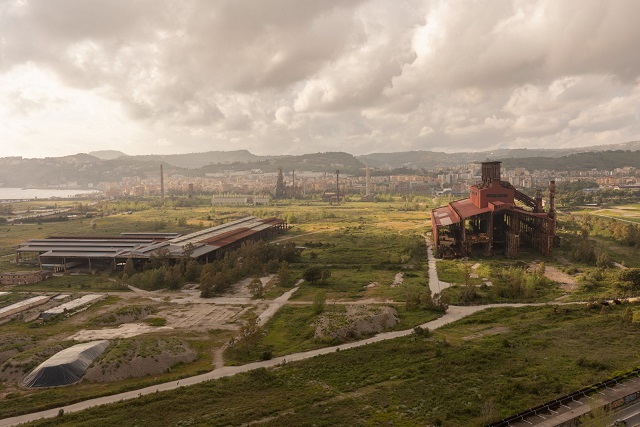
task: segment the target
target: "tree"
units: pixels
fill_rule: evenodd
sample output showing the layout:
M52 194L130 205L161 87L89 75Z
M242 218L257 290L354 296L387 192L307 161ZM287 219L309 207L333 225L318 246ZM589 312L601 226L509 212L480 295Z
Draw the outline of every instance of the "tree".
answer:
M276 186L274 199L281 199L285 198L286 189L285 186L282 168L278 168L278 172Z
M611 261L609 256L604 250L597 254L596 263L597 268L604 269L609 268L611 265Z
M137 272L136 271L132 258L128 258L124 266L124 274L125 274L129 277L130 277Z
M166 276L164 268L160 268L151 270L149 280L149 285L151 289L158 289L162 288L165 284L165 280Z
M629 268L631 269L622 270L619 274L619 279L624 282L626 282L628 287L633 295L636 289L640 287L640 268Z
M195 249L195 246L192 244L194 243L188 242L183 248L183 258L187 260L187 261L190 260L193 253Z
M323 285L326 285L327 281L331 276L331 271L327 269L323 269L321 273L321 280Z
M172 267L166 267L165 270L166 270L165 277L165 281L169 289L176 290L180 288L183 282L183 277L180 270L180 266L181 265L177 264Z
M186 265L184 276L185 280L188 282L192 282L197 280L200 274L200 267L198 263L194 260L189 260Z
M312 305L312 309L314 313L314 314L318 315L322 313L324 310L326 303L326 293L323 291L318 291L315 295Z
M171 255L169 249L165 247L161 247L153 252L150 257L150 263L152 268L156 268L167 265L170 255Z
M319 267L317 266L313 266L308 268L303 272L303 279L306 281L311 282L309 283L314 284L317 282L322 279L323 270Z
M207 298L211 297L214 285L215 270L213 264L205 264L201 270L200 279L200 288L201 292L200 296L203 298Z
M259 277L253 277L250 282L248 286L248 288L252 296L252 298L256 299L260 299L264 297L264 287Z
M281 265L277 273L279 281L281 286L285 287L288 286L290 277L290 272L288 267L288 263L286 261L282 261Z
M239 333L239 339L231 345L239 347L248 353L255 347L264 334L264 332L260 325L260 321L259 317L255 312L251 312L248 317L246 322L241 326Z

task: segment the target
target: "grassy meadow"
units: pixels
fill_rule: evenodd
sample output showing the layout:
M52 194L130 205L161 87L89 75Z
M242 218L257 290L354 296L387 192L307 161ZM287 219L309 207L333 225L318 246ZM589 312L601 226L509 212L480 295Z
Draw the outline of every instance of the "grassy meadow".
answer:
M174 391L154 394L137 399L29 424L33 426L88 426L96 424L130 426L141 425L204 426L254 424L269 426L292 425L362 425L401 425L480 426L636 366L640 363L637 351L627 343L640 340L640 327L621 323L624 306L589 312L583 305L573 305L556 312L553 307L501 308L483 311L428 335L416 335L284 365L276 369L263 369Z
M492 309L481 312L434 332L370 345L272 369L250 373L39 422L31 425L170 425L177 426L261 424L266 425L364 425L481 425L639 365L637 351L627 344L640 338L639 325L622 323L624 306L613 306L590 312L577 303L558 311L552 306ZM226 351L225 362L234 365L338 343L314 337L314 324L319 315L312 305L319 292L326 296L326 310L343 310L345 304L375 302L394 306L401 322L394 329L408 329L438 317L432 311L408 308L407 295L412 291L427 291L428 278L424 236L429 230L429 210L441 201L413 203L400 199L382 202L346 202L338 205L317 201L287 201L266 207L152 206L148 203L109 203L95 207L108 214L55 223L0 226L0 267L2 271L33 268L12 263L18 243L51 235L114 235L129 231L156 231L188 233L248 215L286 218L292 229L272 239L274 243L290 241L303 248L299 262L290 264L290 284L300 279L308 267L319 267L331 273L327 280L303 284L263 328L249 352ZM451 304L480 304L490 302L523 302L584 301L622 295L616 267L598 268L595 263L570 260L580 230L579 215L560 218L561 244L550 258L526 249L518 261L499 257L437 262L439 280L455 284L443 293ZM105 308L116 311L124 288L116 273L88 276L63 275L37 284L0 288L11 293L0 297L0 306L40 292L111 292L111 296L78 316L34 326L19 320L0 324L0 353L18 349L32 367L48 357L45 348L55 341L64 344L69 336L89 323ZM214 350L232 337L231 330L180 334L197 352L199 358L162 374L107 383L82 382L70 387L28 392L0 382L0 418L203 373L212 368ZM608 235L591 235L588 239L614 262L640 268L640 247L623 245ZM545 277L541 265L556 268L576 280L570 288ZM290 289L290 285L267 289L266 298L275 298ZM133 339L116 342L113 358L133 344ZM631 206L624 215L640 213L640 206ZM178 335L161 335L170 340Z

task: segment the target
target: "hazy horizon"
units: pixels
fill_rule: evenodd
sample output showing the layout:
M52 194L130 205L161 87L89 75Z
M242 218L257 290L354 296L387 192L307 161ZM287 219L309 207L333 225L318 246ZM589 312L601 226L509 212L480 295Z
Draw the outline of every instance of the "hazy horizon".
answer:
M640 54L636 47L640 32L634 18L640 14L640 3L631 0L612 2L567 0L533 2L514 0L469 2L404 0L393 4L379 0L336 1L198 1L140 0L131 2L68 0L10 0L0 3L0 156L53 157L113 149L131 155L246 150L258 155L280 155L340 151L356 155L421 150L448 152L488 151L503 148L575 148L640 140Z

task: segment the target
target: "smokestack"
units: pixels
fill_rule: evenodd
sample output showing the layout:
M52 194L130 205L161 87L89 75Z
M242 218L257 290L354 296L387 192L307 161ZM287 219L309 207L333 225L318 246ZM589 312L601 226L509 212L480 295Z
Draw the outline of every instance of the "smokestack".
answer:
M552 213L551 214L555 213L555 197L556 187L555 180L550 180L549 185L549 192L550 202L549 213Z
M501 161L492 161L490 162L482 162L482 182L485 186L489 186L494 179L500 181L501 177Z
M295 186L295 170L293 170L292 173L292 198L295 198L295 191L296 193Z
M340 202L339 185L339 170L336 170L336 194L337 202Z
M163 170L163 166L161 163L160 168L160 181L161 197L164 198L164 179Z

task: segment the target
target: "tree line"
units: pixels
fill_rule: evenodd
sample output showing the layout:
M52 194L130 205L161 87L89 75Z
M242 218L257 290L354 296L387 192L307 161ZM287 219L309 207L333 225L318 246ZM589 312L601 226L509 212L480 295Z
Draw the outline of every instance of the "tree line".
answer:
M289 285L290 276L289 271L289 263L299 261L300 254L294 243L290 242L279 245L259 241L243 243L238 249L225 252L223 257L210 263L201 264L191 257L194 247L190 245L185 246L183 257L178 260L172 259L165 248L158 249L152 256L149 263L145 264L141 271L137 270L132 259L128 259L125 264L122 278L126 283L142 289L153 290L166 288L174 290L178 289L187 283L199 283L202 297L206 298L226 292L235 282L248 277L257 277L267 274L277 274L281 284L285 286ZM256 289L257 297L262 290Z

